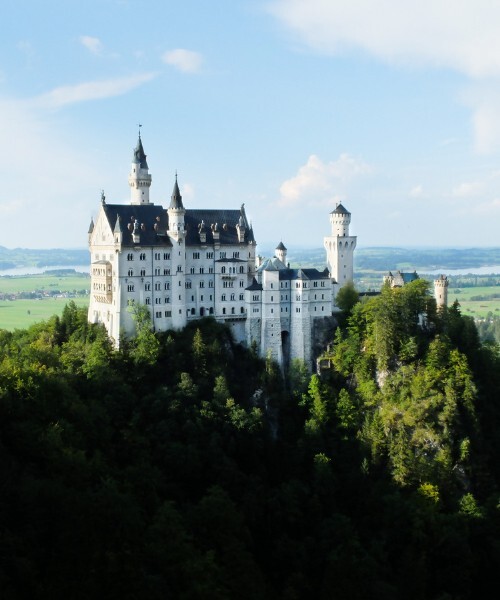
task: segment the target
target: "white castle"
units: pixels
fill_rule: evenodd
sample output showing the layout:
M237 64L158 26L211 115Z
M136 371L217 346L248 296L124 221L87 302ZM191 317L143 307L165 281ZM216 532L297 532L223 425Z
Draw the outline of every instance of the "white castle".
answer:
M91 295L88 316L90 322L103 324L117 348L122 338L134 336L135 326L130 305L139 303L149 307L153 329L157 331L182 328L191 321L210 316L230 326L236 340L248 346L255 345L262 356L270 356L283 366L296 357L302 359L312 365L314 339L323 322L335 312L335 296L340 287L353 280L353 256L357 237L349 235L350 214L340 203L330 215L331 235L324 238L328 266L322 271L312 268L292 269L286 261L287 250L281 241L273 258L263 260L256 256L256 242L243 205L238 209L184 209L176 176L170 203L167 209L150 201L151 177L140 135L134 151L129 179L131 195L129 204L108 204L103 193L99 213L89 227L89 248L91 256Z

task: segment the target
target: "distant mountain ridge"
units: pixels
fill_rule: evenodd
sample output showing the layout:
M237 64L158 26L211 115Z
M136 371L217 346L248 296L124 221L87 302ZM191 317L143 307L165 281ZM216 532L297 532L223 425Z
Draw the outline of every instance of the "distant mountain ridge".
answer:
M65 249L61 248L51 249L31 249L21 248L9 249L0 245L0 270L28 267L35 267L40 268L54 266L64 266L83 265L89 263L89 254L87 249Z
M416 270L423 273L440 269L455 269L476 268L495 265L500 265L500 247L480 248L413 248L391 247L360 247L355 252L355 272L359 273L364 271L385 272L392 270ZM62 248L46 249L7 248L0 245L0 270L13 268L63 266L84 265L90 262L88 249L66 249ZM323 248L315 248L294 250L292 247L288 254L288 260L294 265L320 267L325 264L325 252ZM272 255L275 251L263 246L259 254L266 256Z

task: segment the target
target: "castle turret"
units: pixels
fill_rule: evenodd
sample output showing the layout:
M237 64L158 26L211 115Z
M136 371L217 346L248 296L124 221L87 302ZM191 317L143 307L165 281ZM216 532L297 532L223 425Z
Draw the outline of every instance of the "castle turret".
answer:
M133 153L131 168L128 181L131 189L131 196L130 203L134 205L150 204L149 195L149 189L152 181L142 143L141 137L139 132L138 141Z
M357 240L356 236L349 236L349 227L351 218L351 214L340 202L330 216L332 235L324 238L324 244L327 255L327 263L331 278L335 279L339 287L353 281L353 254L356 247Z
M286 265L287 249L282 242L281 240L275 250L275 255L282 263Z
M434 282L434 294L438 310L447 306L448 300L448 289L449 281L446 275L440 275Z
M185 210L183 205L176 174L174 186L169 207L167 210L168 216L168 228L167 232L172 244L171 259L172 289L175 290L172 296L172 326L177 329L184 327L187 321L186 312L186 294L185 290L186 280L186 259L185 236L186 232L185 227Z

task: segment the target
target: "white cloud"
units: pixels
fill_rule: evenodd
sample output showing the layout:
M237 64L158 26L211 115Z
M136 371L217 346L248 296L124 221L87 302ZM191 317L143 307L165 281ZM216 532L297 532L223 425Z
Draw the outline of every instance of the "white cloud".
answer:
M199 71L203 63L203 59L202 55L196 52L184 49L175 49L165 52L162 56L163 62L173 67L182 72L191 73L195 73Z
M413 198L421 198L423 195L423 186L419 184L419 185L414 186L410 191L409 195Z
M269 10L288 28L295 32L307 45L322 53L337 54L360 48L381 60L393 64L405 64L452 68L474 78L500 74L500 37L497 32L500 19L500 4L486 0L478 0L458 3L454 0L421 0L409 3L398 0L273 0L269 5Z
M90 36L80 36L79 40L82 45L93 54L97 55L101 54L103 47L101 42L98 38Z
M372 170L369 165L344 153L335 161L325 163L317 155L312 155L308 158L307 163L300 168L295 176L283 182L280 188L281 197L279 202L279 206L293 206L301 202L305 202L309 205L322 205L334 206L336 202L340 200L342 196L337 193L340 186L343 190L347 183L355 177L368 173Z
M464 198L477 197L481 192L484 187L482 183L478 182L463 182L453 188L452 192L452 196L456 198Z
M32 103L39 107L54 109L60 108L66 105L85 101L108 98L124 94L141 85L152 80L157 75L154 73L143 73L132 76L100 81L86 82L70 86L62 86L54 89L34 99Z

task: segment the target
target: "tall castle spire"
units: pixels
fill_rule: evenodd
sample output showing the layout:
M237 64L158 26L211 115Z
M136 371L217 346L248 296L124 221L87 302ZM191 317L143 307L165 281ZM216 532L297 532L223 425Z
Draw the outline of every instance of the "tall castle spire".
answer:
M128 181L131 189L131 195L130 204L149 204L149 189L151 185L151 176L149 173L149 169L139 129L138 141L133 153L131 168Z

